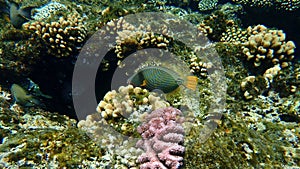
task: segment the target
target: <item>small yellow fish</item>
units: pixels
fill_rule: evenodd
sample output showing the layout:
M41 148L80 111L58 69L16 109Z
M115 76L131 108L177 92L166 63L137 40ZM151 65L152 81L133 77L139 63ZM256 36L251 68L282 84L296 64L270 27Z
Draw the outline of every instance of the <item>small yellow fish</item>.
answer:
M32 106L40 104L40 101L35 98L31 95L27 94L27 93L22 87L17 84L13 84L10 89L14 99L16 103L20 104L24 106Z
M182 85L190 89L195 90L198 82L198 78L195 76L187 76L185 79L180 77L177 73L172 70L168 69L164 67L156 66L149 66L141 69L136 73L128 79L128 83L133 85L134 86L138 86L143 87L151 91L157 89L161 90L165 93L169 93L175 90L181 85Z

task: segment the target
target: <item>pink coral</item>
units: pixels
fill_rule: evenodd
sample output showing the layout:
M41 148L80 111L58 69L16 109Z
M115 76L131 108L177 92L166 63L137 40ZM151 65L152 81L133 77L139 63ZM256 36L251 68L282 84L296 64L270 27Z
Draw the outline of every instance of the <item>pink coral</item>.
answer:
M137 142L137 147L141 148L146 152L139 156L138 161L141 165L140 164L140 169L176 169L180 168L183 164L183 157L185 149L182 145L184 140L184 128L182 127L183 117L179 117L183 114L181 111L172 107L158 109L154 111L146 117L146 122L139 126L137 130L141 135L143 139Z

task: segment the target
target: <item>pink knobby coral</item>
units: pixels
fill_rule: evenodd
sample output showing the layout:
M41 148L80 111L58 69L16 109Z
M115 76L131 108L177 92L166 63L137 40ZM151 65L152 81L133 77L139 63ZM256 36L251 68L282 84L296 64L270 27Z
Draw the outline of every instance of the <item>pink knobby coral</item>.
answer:
M166 108L162 108L154 111L146 117L146 122L139 126L137 130L141 135L143 139L137 142L137 147L142 148L145 152L138 157L138 161L141 165L140 164L140 169L177 169L183 166L183 157L185 149L182 145L184 140L184 128L182 127L183 117L181 117L182 113L181 111L172 107L168 107Z

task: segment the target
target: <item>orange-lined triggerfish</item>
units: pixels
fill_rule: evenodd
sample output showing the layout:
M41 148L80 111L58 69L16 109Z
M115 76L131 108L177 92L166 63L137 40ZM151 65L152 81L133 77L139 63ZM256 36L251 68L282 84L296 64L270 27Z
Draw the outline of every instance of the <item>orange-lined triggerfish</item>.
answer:
M181 78L178 73L174 71L164 67L156 66L150 66L142 68L135 73L128 79L128 83L133 85L134 86L138 87L143 87L149 90L150 91L157 89L161 90L165 93L169 93L175 90L181 85L182 85L190 89L195 90L197 85L198 79L196 76L186 76L186 78Z

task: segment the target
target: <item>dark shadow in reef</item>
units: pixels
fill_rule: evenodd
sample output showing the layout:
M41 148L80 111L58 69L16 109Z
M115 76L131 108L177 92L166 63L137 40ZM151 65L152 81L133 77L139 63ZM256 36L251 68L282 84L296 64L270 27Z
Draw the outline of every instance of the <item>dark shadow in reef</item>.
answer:
M43 54L43 58L41 62L33 67L33 70L29 76L30 79L38 85L43 93L52 97L51 99L43 100L42 99L42 103L46 105L46 110L53 112L58 112L61 114L69 116L70 118L77 119L73 106L72 98L71 93L72 85L71 87L72 81L72 75L74 66L73 62L74 58L56 58L52 56L44 55Z
M109 67L108 70L103 70L106 69L104 65L102 64L100 65L98 69L96 78L95 83L95 90L97 102L98 103L102 100L104 96L108 91L112 90L111 87L112 78L115 71L117 67L117 60L116 55L113 50L111 50L105 55L104 60L108 62L109 63ZM96 111L96 108L95 109Z
M40 87L42 93L52 96L52 99L46 99L41 101L45 104L45 110L53 112L58 112L63 115L66 115L71 118L78 120L78 118L74 109L72 97L72 76L75 62L76 62L75 58L57 58L46 55L44 55L42 61L38 64L32 67L33 70L28 77ZM102 70L105 68L103 64L100 65L98 69L97 74L95 81L95 90L97 102L103 99L104 95L111 90L111 83L113 75L117 67L117 59L113 49L105 55L104 59L111 64L108 70L104 71ZM18 82L10 82L11 84ZM130 55L127 52L126 55ZM25 76L24 80L27 78ZM133 51L129 53L133 53ZM95 111L96 113L96 106Z
M114 49L110 51L105 55L104 60L107 62L109 62L109 68L107 71L103 71L104 67L105 66L101 64L99 68L98 69L95 84L96 88L95 89L97 99L97 103L99 103L103 98L107 92L113 90L117 90L119 86L123 85L127 85L127 79L124 79L124 77L117 77L120 78L118 82L119 84L112 85L112 80L115 72L118 67L117 64L118 61L117 56L114 52ZM124 56L128 56L133 53L136 52L136 49L133 49L129 52L124 53ZM112 88L112 86L115 86L115 88Z

